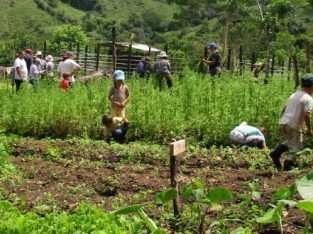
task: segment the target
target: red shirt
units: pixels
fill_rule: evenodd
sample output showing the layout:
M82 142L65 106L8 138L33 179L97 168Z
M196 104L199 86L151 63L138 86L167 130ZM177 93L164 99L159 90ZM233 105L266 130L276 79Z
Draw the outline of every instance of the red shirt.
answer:
M69 86L69 81L67 80L63 80L60 82L60 86L59 87L65 90L67 90L68 89L70 85Z

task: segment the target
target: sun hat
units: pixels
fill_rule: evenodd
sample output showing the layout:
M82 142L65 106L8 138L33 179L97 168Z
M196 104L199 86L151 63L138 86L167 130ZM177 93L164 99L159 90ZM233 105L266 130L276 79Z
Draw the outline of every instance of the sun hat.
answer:
M168 56L165 51L161 51L159 55L160 58L167 58Z
M39 63L40 65L41 61L41 60L37 58L35 59L35 63Z
M52 61L51 62L53 61L53 57L51 55L48 55L48 57L47 55L45 59L48 61Z
M63 57L64 58L68 58L73 57L73 52L71 51L66 51L66 52Z
M301 80L301 85L306 87L310 87L313 86L313 74L309 73L308 73L304 75Z
M118 81L119 80L125 80L125 75L123 71L121 70L115 70L113 74L114 79Z
M37 56L43 55L41 51L37 51L36 53L36 57Z
M217 44L213 42L212 42L208 44L208 48L210 49L213 48L217 48Z

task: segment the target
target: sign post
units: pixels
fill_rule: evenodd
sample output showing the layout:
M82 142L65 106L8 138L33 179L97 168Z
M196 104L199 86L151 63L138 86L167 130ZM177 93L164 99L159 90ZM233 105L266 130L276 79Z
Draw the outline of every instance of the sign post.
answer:
M178 140L180 141L175 141L171 143L170 144L170 173L171 187L175 188L177 191L178 192L177 171L177 159L176 161L177 156L178 156L186 151L185 142L185 140ZM179 196L177 196L177 199L174 199L173 202L174 215L177 216L181 215L180 214L180 205Z

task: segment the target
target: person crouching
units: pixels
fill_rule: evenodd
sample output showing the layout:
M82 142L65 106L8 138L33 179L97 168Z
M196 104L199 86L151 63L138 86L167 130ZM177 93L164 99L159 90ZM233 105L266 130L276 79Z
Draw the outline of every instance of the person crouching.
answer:
M116 142L121 143L125 143L126 139L126 137L125 136L128 130L128 127L129 123L127 118L123 117L112 117L111 115L107 114L102 117L102 123L104 126L104 133L103 131L104 140L110 143L112 137Z

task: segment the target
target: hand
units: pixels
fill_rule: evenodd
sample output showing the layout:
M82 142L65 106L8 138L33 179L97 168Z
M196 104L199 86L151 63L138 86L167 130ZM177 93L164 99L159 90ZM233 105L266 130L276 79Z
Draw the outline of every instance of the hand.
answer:
M312 136L313 134L313 133L312 129L308 129L307 131L307 135Z

